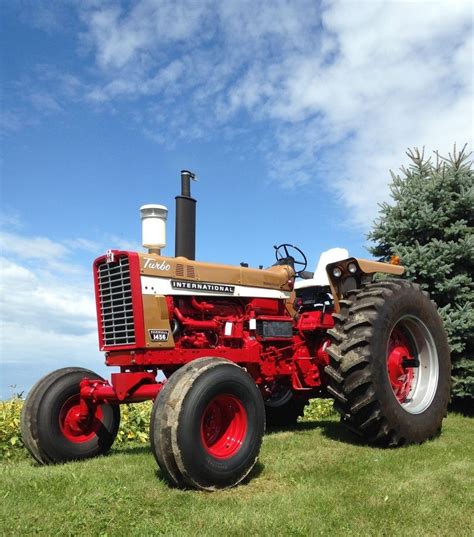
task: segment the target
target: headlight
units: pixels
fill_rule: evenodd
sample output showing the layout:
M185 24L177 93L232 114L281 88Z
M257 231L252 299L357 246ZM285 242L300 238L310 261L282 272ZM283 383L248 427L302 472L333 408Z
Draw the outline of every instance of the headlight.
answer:
M349 263L347 267L348 271L352 274L355 274L357 272L358 268L356 264L352 262L350 263Z
M332 272L334 277L336 278L340 278L342 275L342 271L339 267L335 267Z

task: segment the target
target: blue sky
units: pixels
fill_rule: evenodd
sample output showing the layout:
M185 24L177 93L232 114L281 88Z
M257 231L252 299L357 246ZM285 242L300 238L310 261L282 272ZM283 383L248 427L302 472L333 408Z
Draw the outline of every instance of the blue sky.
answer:
M0 398L29 388L40 376L57 367L81 365L106 373L97 345L91 271L92 260L110 247L140 249L139 205L160 202L170 209L166 255L174 254L174 198L179 188L179 170L188 167L200 176L192 188L198 200L197 256L200 260L271 265L274 243L295 243L306 252L312 269L321 251L336 246L348 248L352 255L367 256L365 235L377 213L377 203L388 199L389 170L406 164L405 148L417 146L446 153L456 144L473 143L473 9L471 1L355 2L297 0L290 2L136 0L132 2L2 0L1 5L1 123L2 361Z

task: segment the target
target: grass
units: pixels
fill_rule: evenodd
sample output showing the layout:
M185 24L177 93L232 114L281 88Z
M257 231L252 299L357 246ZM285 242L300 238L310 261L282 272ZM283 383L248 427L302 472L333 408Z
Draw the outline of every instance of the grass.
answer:
M290 431L272 432L265 437L259 464L251 480L232 490L210 493L171 489L164 483L148 446L136 444L123 445L113 450L109 456L60 466L39 467L28 458L0 463L0 530L5 535L166 535L414 535L472 535L474 432L472 419L451 413L445 421L442 436L423 445L391 450L378 449L358 444L350 434L342 431L336 419L300 424Z

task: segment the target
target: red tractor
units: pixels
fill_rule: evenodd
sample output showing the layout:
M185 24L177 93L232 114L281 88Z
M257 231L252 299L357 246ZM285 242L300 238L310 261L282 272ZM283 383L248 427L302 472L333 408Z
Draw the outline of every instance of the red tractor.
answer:
M306 272L306 258L300 249L285 243L276 248L276 262L267 269L215 264L195 261L195 202L190 193L191 172L182 171L182 194L177 196L176 257L161 256L167 210L162 206L142 206L144 253L113 250L93 262L100 347L107 365L119 368L108 381L89 370L72 367L60 369L45 376L31 390L24 404L21 427L24 442L33 457L43 465L104 455L113 443L119 427L121 404L154 399L150 428L151 448L166 480L174 485L209 490L235 486L248 476L257 461L266 425L294 424L310 398L331 396L344 424L369 442L389 447L422 442L438 434L449 403L451 365L446 335L435 305L417 284L398 278L404 271L402 266L352 258L323 260L314 274ZM393 278L373 280L376 273L388 273Z

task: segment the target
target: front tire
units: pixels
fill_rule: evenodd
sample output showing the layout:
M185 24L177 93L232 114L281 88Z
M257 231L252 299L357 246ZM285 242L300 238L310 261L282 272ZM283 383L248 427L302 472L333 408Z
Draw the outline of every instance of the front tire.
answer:
M172 484L206 490L229 488L238 484L249 474L257 462L265 427L264 405L260 392L252 378L234 363L216 358L204 358L188 363L170 377L168 390L164 387L155 402L152 413L150 434L153 452L164 475Z
M21 418L21 431L25 446L33 457L41 464L59 463L94 457L106 453L114 442L120 422L120 411L118 405L98 405L82 426L78 427L74 420L74 415L79 409L80 382L83 378L102 380L100 376L87 369L79 368L64 368L53 372L40 379L30 392L23 406Z
M420 443L435 436L439 431L448 406L451 382L451 368L448 341L435 305L417 284L402 280L387 280L369 284L361 289L349 292L346 300L342 300L340 313L335 315L335 328L329 331L332 342L327 351L330 356L330 365L325 369L329 379L328 391L335 398L335 407L340 413L344 424L368 441L388 446L416 443Z
M190 374L192 370L200 369L216 358L206 358L192 361L189 365L180 368L171 374L155 401L152 409L150 423L150 442L152 452L161 470L166 481L170 484L177 487L184 487L186 484L180 470L177 465L173 452L171 433L172 425L175 421L173 405L171 403L176 397L179 392L179 387L180 383L184 377Z

